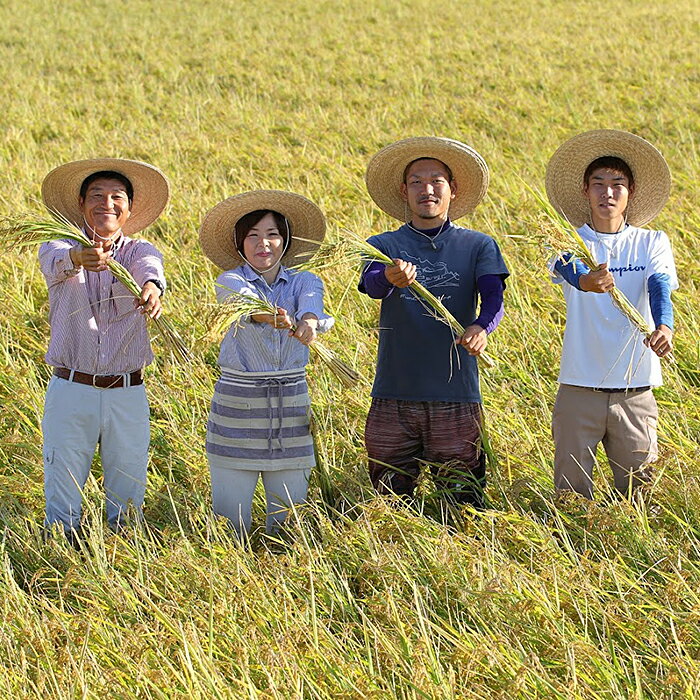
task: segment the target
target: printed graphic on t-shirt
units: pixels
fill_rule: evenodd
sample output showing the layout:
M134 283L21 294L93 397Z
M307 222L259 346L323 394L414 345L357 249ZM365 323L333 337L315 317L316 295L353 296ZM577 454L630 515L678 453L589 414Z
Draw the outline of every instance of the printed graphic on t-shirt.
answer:
M599 388L658 386L662 383L660 359L644 344L642 335L627 320L614 305L609 294L593 294L580 291L568 284L564 284L563 290L567 306L559 383ZM601 234L585 225L577 230L597 261L608 261L608 270L613 275L616 286L636 308L649 325L655 325L649 297L648 281L653 275L661 273L669 276L669 289L678 288L670 242L664 233L628 226L611 238L603 238L613 234ZM557 273L554 278L557 283L565 282Z
M413 256L404 250L399 253L402 260L413 263L416 267L417 273L417 281L441 298L445 299L449 299L450 295L440 294L434 291L436 288L445 287L459 287L459 274L450 270L445 262L433 262L419 257ZM411 293L405 291L400 295L406 299L416 300L416 297Z
M614 276L622 277L624 273L633 272L642 272L646 270L646 265L636 265L628 264L627 266L611 267L608 268L609 272Z

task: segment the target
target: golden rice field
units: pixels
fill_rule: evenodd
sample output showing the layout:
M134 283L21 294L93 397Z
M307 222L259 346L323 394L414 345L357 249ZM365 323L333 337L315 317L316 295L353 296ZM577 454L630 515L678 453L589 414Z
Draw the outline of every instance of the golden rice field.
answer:
M257 533L244 549L211 513L203 428L216 371L216 347L206 346L188 366L170 361L157 339L158 360L148 373L153 435L145 530L123 538L104 532L98 464L88 490L89 541L85 553L40 536L43 502L40 422L46 381L47 293L33 250L0 254L0 608L0 697L17 698L690 698L700 696L700 445L699 179L700 5L693 0L634 0L616 4L567 0L412 0L269 0L77 2L0 1L0 215L42 212L38 192L43 175L63 161L96 156L122 156L153 162L169 175L173 196L165 215L145 234L164 251L170 283L166 312L191 345L205 333L203 308L213 301L215 271L198 248L197 230L204 213L222 198L252 188L292 189L317 201L328 215L330 240L341 240L345 228L367 236L393 226L367 196L362 177L370 155L395 139L424 134L451 136L475 146L492 169L489 195L466 224L495 236L513 273L506 293L507 315L488 348L499 364L481 375L491 451L487 512L441 513L428 482L413 509L397 509L372 494L365 472L362 434L376 345L378 306L355 291L358 268L337 256L323 261L329 308L339 321L323 342L363 373L365 384L346 391L316 363L309 369L320 461L307 505L297 510L286 536L276 541ZM579 131L601 127L631 130L658 145L674 173L672 198L655 225L670 234L678 265L676 360L657 396L661 411L661 458L647 502L634 505L614 499L603 467L597 472L598 501L553 503L549 417L555 391L564 309L560 292L547 282L544 250L531 242L541 218L528 186L543 189L545 162L561 142Z

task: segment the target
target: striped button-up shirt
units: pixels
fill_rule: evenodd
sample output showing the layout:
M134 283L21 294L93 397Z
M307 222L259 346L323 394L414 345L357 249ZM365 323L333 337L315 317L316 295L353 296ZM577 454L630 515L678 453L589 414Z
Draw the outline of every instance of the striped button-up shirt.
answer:
M153 358L145 318L134 305L134 296L108 271L90 272L81 267L75 268L70 257L70 250L77 245L65 239L42 244L39 250L40 265L47 282L49 295L51 338L45 359L50 366L72 369L90 374L111 375L131 372L150 364ZM151 243L122 235L113 248L113 258L126 267L140 286L151 280L157 280L165 286L162 256Z
M218 278L216 291L218 302L226 302L229 290L266 299L278 307L284 308L292 319L299 321L306 312L313 313L319 320L317 329L320 334L326 331L333 325L334 319L323 312L323 283L316 275L307 271L298 271L282 267L275 281L270 285L249 266L245 265L223 273ZM256 372L277 371L304 368L309 361L309 349L298 340L289 336L286 329L275 329L270 324L244 321L238 326L232 326L222 341L218 362L222 367L243 372Z

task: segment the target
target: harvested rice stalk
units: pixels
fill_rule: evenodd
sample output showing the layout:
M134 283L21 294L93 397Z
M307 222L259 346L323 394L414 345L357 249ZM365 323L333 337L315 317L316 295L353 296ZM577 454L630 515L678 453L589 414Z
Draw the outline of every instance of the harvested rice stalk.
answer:
M225 302L213 306L205 322L209 330L203 339L206 343L218 342L231 325L238 325L246 318L256 313L277 314L277 307L267 299L241 293L225 288L229 295ZM352 388L361 378L359 374L348 365L338 358L336 354L316 339L309 346L310 350L322 361L339 380L344 388ZM296 326L292 326L292 330L296 330Z
M5 219L0 226L0 244L5 250L39 244L54 240L69 240L74 241L86 247L92 247L93 243L84 232L57 212L52 212L55 218L33 218L25 217ZM183 361L190 361L190 352L169 319L161 315L158 319L150 319L155 325L169 351ZM114 278L123 284L136 298L140 298L142 290L129 271L114 259L109 259L107 265Z
M439 298L418 282L414 281L408 287L416 297L436 320L446 324L451 330L456 339L465 333L465 329L460 322L456 319ZM393 260L352 231L344 229L346 236L344 245L349 251L351 255L359 257L366 261L377 261L389 266L394 264ZM487 366L492 368L496 364L495 360L484 352L476 357Z
M540 236L543 244L549 248L563 260L563 253L570 253L581 261L592 270L600 269L600 264L594 257L575 227L553 207L543 194L525 184L527 188L537 200L543 212L543 224L540 230ZM614 305L637 330L648 340L655 330L646 320L619 288L615 287L608 292ZM664 356L668 359L673 360L672 354Z

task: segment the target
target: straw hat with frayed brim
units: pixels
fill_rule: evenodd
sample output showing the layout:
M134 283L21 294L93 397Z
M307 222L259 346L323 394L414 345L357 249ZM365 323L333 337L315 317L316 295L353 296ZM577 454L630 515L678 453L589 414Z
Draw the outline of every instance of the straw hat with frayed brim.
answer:
M166 206L169 196L169 184L164 174L157 168L145 162L115 158L99 158L70 162L57 167L46 176L42 184L42 196L45 206L52 212L57 212L78 227L82 227L84 222L79 203L80 189L83 182L88 176L101 171L114 171L126 177L133 185L133 199L130 216L122 228L124 234L129 235L143 230L158 218Z
M259 210L271 210L282 214L290 225L291 241L283 257L288 265L298 265L311 258L324 238L326 227L325 218L319 207L305 197L291 192L276 190L256 190L233 196L221 202L209 211L201 225L199 233L201 246L206 256L220 268L227 270L240 266L245 260L235 245L235 226L239 219L251 212Z
M374 201L384 212L401 221L406 221L411 215L401 194L401 188L405 169L412 161L422 158L436 159L448 166L457 185L456 195L450 204L449 217L454 220L472 212L486 193L489 180L488 167L480 154L469 146L456 140L438 137L416 137L399 141L387 146L374 155L368 165L365 177L367 187L370 195Z
M636 226L642 226L656 217L669 197L671 185L671 175L664 157L654 146L644 139L631 133L617 130L595 130L580 134L563 143L550 159L546 174L546 191L552 205L576 227L591 222L590 206L583 190L584 184L583 180L586 169L590 163L600 157L611 156L624 160L631 169L634 179L634 194L630 197L626 215L627 222Z

